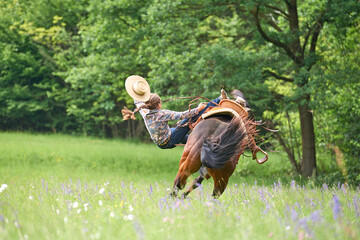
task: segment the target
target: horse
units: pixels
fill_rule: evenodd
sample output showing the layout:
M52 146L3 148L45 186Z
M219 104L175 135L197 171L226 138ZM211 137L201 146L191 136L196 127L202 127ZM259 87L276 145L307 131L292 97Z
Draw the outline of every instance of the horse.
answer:
M260 164L265 162L268 158L267 154L260 148L256 145L253 136L256 132L254 123L249 118L233 117L225 115L212 116L201 121L194 128L189 136L179 163L179 169L174 181L174 186L169 196L176 197L179 191L185 187L187 179L190 175L198 171L200 174L191 184L188 190L183 193L181 197L186 198L192 190L196 189L202 182L205 179L213 178L214 186L212 196L216 198L220 197L226 188L230 177L234 172L240 156L247 147L251 148L253 154L253 158ZM259 150L266 155L258 161L256 154Z

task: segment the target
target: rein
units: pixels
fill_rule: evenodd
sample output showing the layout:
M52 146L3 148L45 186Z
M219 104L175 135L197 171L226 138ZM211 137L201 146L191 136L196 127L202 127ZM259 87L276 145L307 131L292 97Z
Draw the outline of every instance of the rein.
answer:
M161 102L165 102L181 99L192 99L189 104L189 111L191 110L191 106L194 104L192 103L200 99L203 99L216 105L218 106L220 105L207 98L200 96L191 96L189 97L177 97L175 98L167 99ZM188 122L187 122L182 125L177 125L177 127L184 127L190 125L192 123L190 118Z
M207 98L200 96L191 96L189 97L179 97L168 99L167 99L161 102L165 102L181 99L192 99L189 104L189 110L190 108L190 107L194 101L196 101L200 99L203 99L209 102L211 102L216 105L220 105Z

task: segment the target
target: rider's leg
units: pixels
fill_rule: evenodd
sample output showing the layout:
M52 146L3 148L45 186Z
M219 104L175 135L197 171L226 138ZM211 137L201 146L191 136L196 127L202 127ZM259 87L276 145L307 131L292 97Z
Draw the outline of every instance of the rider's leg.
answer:
M182 127L176 127L169 129L171 130L171 134L169 142L172 144L178 144L180 143L185 144L187 141L188 133L190 130L189 126L186 126Z
M189 119L188 118L183 120L179 123L179 126L185 125L189 120L192 122L195 122L209 107L213 107L218 105L222 99L223 98L219 97L207 103L206 107L196 115L192 117Z
M212 106L216 106L221 100L221 96L209 102L205 108L196 115L189 119L185 119L181 121L177 127L171 128L171 136L169 142L172 146L173 145L181 143L184 144L187 142L188 134L189 130L190 132L190 126L186 125L189 121L194 122L204 113L206 109Z
M201 111L196 115L189 119L188 118L181 121L177 127L171 128L171 136L168 144L163 148L171 148L175 147L175 144L179 144L180 143L184 144L187 142L188 134L189 130L190 132L190 126L186 125L189 121L194 122L210 107L213 107L218 105L222 99L227 98L227 96L224 90L221 90L221 96L207 103L207 106Z
M163 149L168 149L176 147L176 144L184 144L187 142L188 134L187 134L190 130L191 129L187 126L183 127L174 127L170 129L171 133L169 141L164 145L159 147Z

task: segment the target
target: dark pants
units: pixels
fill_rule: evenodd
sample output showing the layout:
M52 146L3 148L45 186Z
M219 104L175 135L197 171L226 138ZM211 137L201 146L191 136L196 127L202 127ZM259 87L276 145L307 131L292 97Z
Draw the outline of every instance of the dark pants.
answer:
M189 122L189 119L191 122L195 122L205 111L207 109L210 107L217 106L216 104L217 104L221 101L220 98L216 98L207 104L205 108L196 115L190 118L184 119L179 123L179 126L171 128L171 135L169 140L166 144L162 146L158 145L159 148L164 149L168 149L173 148L178 144L184 144L187 142L188 136L188 132L190 131L190 127L188 125L184 126L183 125Z

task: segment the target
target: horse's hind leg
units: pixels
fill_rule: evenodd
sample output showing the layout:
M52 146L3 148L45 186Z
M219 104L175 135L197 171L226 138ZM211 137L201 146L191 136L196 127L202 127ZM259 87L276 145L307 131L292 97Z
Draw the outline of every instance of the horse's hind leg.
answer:
M229 177L224 176L226 177L214 178L213 176L214 182L214 187L212 196L215 198L216 198L220 197L225 190L227 186L229 178Z
M201 176L198 177L193 181L191 185L187 191L183 193L182 197L185 198L190 194L190 192L197 188L200 184L201 185L202 182L205 178Z
M199 172L200 176L195 179L192 183L188 190L182 194L183 198L187 197L187 195L189 195L191 191L195 190L198 186L200 186L203 180L205 179L209 179L211 176L208 174L207 169L205 166L202 166L199 170Z
M220 197L225 190L227 186L230 177L234 171L237 164L233 161L227 163L224 168L220 169L208 169L208 172L212 177L214 181L214 187L212 197L216 198Z

